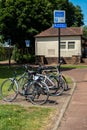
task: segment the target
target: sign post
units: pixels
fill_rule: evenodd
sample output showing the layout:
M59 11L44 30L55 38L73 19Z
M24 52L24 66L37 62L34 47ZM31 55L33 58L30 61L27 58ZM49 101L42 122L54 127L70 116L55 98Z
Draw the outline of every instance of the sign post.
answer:
M54 10L54 22L53 26L54 28L58 28L58 63L60 63L60 28L66 28L67 24L66 26L65 19L65 11L63 10ZM60 70L60 65L59 67L59 72Z
M30 47L30 40L25 40L26 47Z
M8 39L7 42L9 46L9 67L10 69L11 61L11 39Z
M30 40L26 39L25 41L27 54L28 56L30 44Z

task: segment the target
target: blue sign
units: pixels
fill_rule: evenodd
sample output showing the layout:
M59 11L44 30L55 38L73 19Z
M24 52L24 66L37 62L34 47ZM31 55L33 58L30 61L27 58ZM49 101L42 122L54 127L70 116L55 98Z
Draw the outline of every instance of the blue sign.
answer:
M53 28L66 28L67 26L67 24L65 23L61 23L57 24L59 23L54 23L53 26Z
M25 40L26 46L26 47L30 47L30 40Z
M65 23L65 11L63 10L54 10L54 23Z
M56 11L55 10L54 17L64 17L64 12Z

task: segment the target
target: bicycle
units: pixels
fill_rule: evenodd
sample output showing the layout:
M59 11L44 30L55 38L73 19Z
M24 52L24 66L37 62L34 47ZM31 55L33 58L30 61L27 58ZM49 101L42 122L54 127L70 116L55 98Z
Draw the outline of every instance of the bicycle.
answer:
M68 88L68 84L65 77L61 74L63 73L60 73L59 68L59 66L53 67L55 66L47 66L49 67L45 66L40 66L37 68L37 72L36 70L34 77L38 77L36 78L41 80L42 82L43 80L43 84L44 82L46 87L46 84L49 89L49 96L56 95L61 95L65 89L66 88ZM44 76L43 71L43 70L48 71L46 70L51 69L50 71L51 73L53 68L57 69L56 70L56 73L57 75L52 74L54 73L50 74L46 74L46 72ZM27 69L28 72L31 70ZM61 64L62 63L58 64L61 65Z
M22 96L26 96L24 97L31 102L33 103L31 104L37 104L41 105L47 102L47 101L49 97L49 90L47 85L43 82L41 78L36 76L37 75L37 71L31 71L29 70L27 65L23 66L25 67L25 71L21 78L18 80L19 85L20 83L19 88L21 84L21 89L19 90L23 90L21 91L23 92L19 91L19 95L20 93Z
M33 73L36 73L32 76L34 76L34 78L38 79L36 81L38 85L38 82L41 82L41 86L44 85L42 86L46 86L47 90L49 90L49 96L54 96L52 95L56 96L55 95L57 96L62 94L64 90L68 90L68 84L66 79L59 70L59 66L63 63L61 61L58 67L58 64L56 67L50 66L46 67L48 66L39 66L36 72ZM52 68L56 68L56 73L57 75L52 74L54 73L47 75L49 74L42 74L43 72L43 70L52 69ZM26 65L26 69L29 74L30 72L30 71ZM31 82L28 77L28 82L30 81ZM28 85L24 85L24 87L26 86ZM49 71L52 72L52 71L53 70ZM30 73L29 77L31 75ZM30 87L25 87L28 88ZM31 83L27 83L29 84Z
M47 66L49 67L45 66L39 66L38 70L40 74L39 74L37 75L43 77L44 81L48 86L49 88L49 92L50 96L54 95L55 96L56 95L57 96L62 94L64 92L62 91L68 90L69 86L68 88L68 84L67 81L65 77L62 73L63 72L59 71L59 67L61 66L62 62L60 62L60 64L56 66ZM56 74L52 72L55 70L54 69L56 69ZM40 75L44 72L43 71L45 72L45 77L44 75ZM53 69L53 71L51 70ZM47 73L48 72L50 73Z
M23 80L22 84L24 82L24 78L26 74L27 73L23 73L20 77L19 75L19 79L17 79L17 73L18 72L14 71L13 76L12 78L9 78L3 81L0 88L0 94L3 100L5 101L12 102L14 100L15 100L19 93L21 94L21 92L22 94L21 89L18 88L20 88L19 85L18 81L21 79Z
M1 86L1 96L4 101L8 101L10 102L14 100L15 100L18 95L19 94L26 97L24 98L27 98L28 96L29 101L34 104L41 104L39 105L46 103L46 100L47 102L49 96L49 92L48 88L44 82L39 79L34 79L36 72L32 71L29 71L27 68L27 66L25 66L25 72L21 75L19 79L17 79L16 74L16 72L13 78L9 78L4 81ZM18 85L22 85L21 89L18 89L21 87ZM13 94L14 91L14 96ZM9 85L8 83L9 81ZM17 87L14 87L15 86Z
M6 101L10 102L14 100L15 100L18 95L18 83L16 79L16 73L13 74L15 75L13 78L9 78L3 81L0 88L0 95L4 101Z

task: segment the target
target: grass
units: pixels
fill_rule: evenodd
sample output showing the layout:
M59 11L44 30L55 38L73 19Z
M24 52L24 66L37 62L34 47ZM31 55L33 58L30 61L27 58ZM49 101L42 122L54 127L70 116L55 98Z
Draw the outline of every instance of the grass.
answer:
M8 68L10 67L7 66L0 66L0 83L1 85L2 81L10 77L14 77L14 71L18 72L17 73L17 75L20 75L23 71L24 70L23 67L16 67L16 66Z
M67 69L78 69L87 68L87 65L83 65L77 64L79 65L75 65L69 64L71 65L65 64L67 65L62 65L63 70L64 68Z
M52 113L56 110L51 108L34 107L27 107L25 108L21 106L17 105L0 105L0 130L43 130L44 127L42 126L46 126L48 121L51 114Z

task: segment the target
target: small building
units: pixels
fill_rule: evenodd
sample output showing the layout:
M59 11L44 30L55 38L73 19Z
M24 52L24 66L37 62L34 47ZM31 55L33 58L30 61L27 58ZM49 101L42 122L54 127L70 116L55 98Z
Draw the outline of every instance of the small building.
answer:
M60 31L60 56L65 62L66 63L80 63L81 61L82 56L84 52L83 51L84 49L82 45L84 44L85 40L82 36L83 36L83 32L82 27L68 27L66 28L61 28ZM41 33L36 35L35 38L35 50L36 62L40 62L44 64L54 63L58 63L58 58L59 52L58 48L59 44L59 36L58 29L51 27L50 28L46 30L41 32Z

